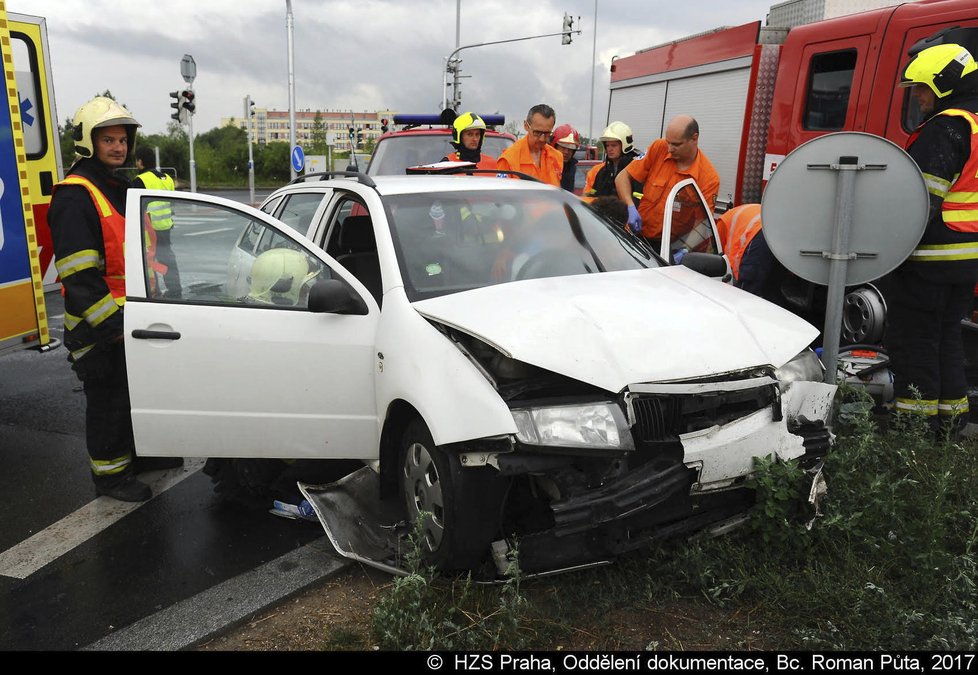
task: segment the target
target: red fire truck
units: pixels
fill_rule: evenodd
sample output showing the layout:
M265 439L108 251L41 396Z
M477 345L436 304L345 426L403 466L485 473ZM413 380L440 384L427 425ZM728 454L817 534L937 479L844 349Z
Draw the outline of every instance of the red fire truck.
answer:
M642 147L663 135L666 122L676 114L691 114L700 122L700 147L712 161L721 178L718 206L760 201L763 184L780 161L797 146L820 135L836 131L862 131L886 137L902 147L920 119L916 104L907 90L897 88L902 67L908 62L908 50L918 41L944 29L978 27L978 4L973 0L924 0L902 3L868 0L796 0L771 6L765 26L761 21L706 32L616 59L611 68L609 120L623 120L634 129L636 145ZM870 11L850 12L870 6L880 7ZM978 52L978 44L963 45Z

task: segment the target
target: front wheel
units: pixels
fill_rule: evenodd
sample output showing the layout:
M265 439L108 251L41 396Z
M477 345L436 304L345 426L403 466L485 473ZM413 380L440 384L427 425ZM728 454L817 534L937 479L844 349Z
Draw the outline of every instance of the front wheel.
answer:
M416 524L421 520L418 545L426 562L445 572L476 569L489 559L490 544L497 532L504 484L490 467L463 468L457 455L446 452L436 446L426 425L420 420L414 420L406 427L401 444L401 487L410 521Z

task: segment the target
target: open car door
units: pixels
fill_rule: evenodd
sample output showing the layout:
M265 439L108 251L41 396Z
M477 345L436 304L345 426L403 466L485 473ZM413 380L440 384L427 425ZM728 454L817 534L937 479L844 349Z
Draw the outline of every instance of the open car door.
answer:
M722 249L712 212L695 181L691 178L679 182L671 190L665 201L662 236L659 254L672 264L678 264L686 253L704 253L718 255L722 254Z
M159 456L315 458L375 458L378 445L378 429L374 389L374 343L380 308L364 286L308 239L261 211L219 197L133 189L128 195L126 217L126 265L125 346L137 455ZM346 313L309 310L309 294L315 283L340 282L360 309ZM170 206L173 226L164 237L151 226L147 213L163 204Z

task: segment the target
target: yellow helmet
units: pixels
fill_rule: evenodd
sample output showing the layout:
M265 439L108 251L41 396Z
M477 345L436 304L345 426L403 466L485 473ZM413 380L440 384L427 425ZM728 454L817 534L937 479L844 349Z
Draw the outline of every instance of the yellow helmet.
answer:
M453 123L453 143L457 145L461 144L462 131L472 129L477 129L481 130L484 136L487 127L484 121L478 114L467 112L458 116Z
M77 111L72 121L75 152L82 157L93 157L94 151L92 132L98 128L120 125L126 126L129 152L133 151L135 144L136 127L142 126L132 116L126 108L111 98L98 96L83 104Z
M304 253L291 249L271 249L259 255L252 265L248 298L261 303L294 306L299 304L300 295L304 285L319 274L319 267L310 271L310 261Z
M957 44L943 44L927 48L918 53L905 69L899 86L912 86L916 84L923 84L928 86L939 99L952 93L962 77L978 70L978 65L968 50Z
M604 130L599 138L601 142L618 140L622 146L622 154L629 154L634 148L633 133L631 127L620 121L612 121Z

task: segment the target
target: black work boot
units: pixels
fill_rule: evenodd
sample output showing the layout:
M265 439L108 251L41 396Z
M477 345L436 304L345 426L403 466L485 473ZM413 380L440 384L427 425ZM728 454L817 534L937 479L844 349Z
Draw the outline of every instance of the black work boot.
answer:
M178 468L183 466L184 462L183 458L177 457L133 457L131 465L134 473L138 474L150 471L163 470Z
M110 497L125 502L142 502L151 498L152 494L151 488L137 479L131 470L124 473L110 476L98 476L94 477L95 486L97 495Z

